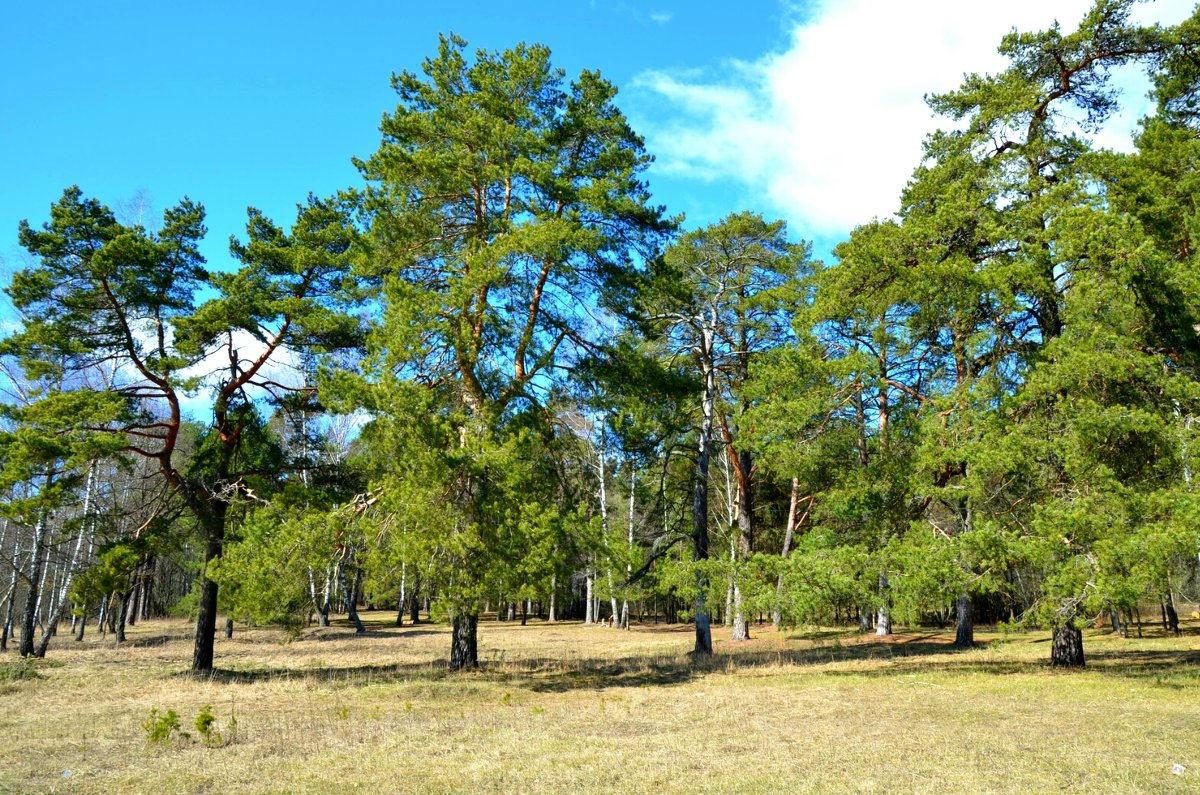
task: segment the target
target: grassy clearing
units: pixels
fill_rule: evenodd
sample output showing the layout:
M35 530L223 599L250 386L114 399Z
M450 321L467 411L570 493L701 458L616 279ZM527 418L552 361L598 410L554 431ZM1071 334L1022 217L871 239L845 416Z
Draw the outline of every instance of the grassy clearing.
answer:
M956 652L945 633L907 633L882 641L841 631L775 633L760 627L750 643L718 642L717 658L699 665L690 660L691 627L641 627L629 633L568 623L481 624L481 671L453 676L445 668L449 632L441 626L390 627L391 614L366 615L370 632L357 638L345 627L309 631L295 643L274 630L249 630L217 643L218 674L205 680L188 677L189 627L181 622L145 622L131 629L129 644L58 641L47 664L0 679L0 792L385 792L513 791L728 792L1200 792L1200 635L1122 640L1096 631L1086 636L1087 670L1065 673L1049 669L1047 636L979 634L984 648ZM204 704L211 704L221 731L236 714L237 741L212 747L194 741L148 744L142 725L152 709L177 711L187 731ZM10 653L0 665L21 665Z

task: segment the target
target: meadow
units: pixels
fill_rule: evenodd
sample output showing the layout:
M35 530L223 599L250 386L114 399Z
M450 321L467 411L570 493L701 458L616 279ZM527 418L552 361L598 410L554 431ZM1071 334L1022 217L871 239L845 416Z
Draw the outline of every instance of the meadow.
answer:
M641 625L628 632L570 622L481 623L479 671L453 674L445 667L450 634L442 625L392 626L393 613L367 613L365 636L342 626L305 630L297 640L274 628L241 629L217 644L217 671L207 678L190 675L191 626L174 620L140 622L121 648L95 635L81 643L58 638L47 660L28 666L10 653L0 658L0 791L105 793L478 792L1200 792L1200 633L1168 638L1156 626L1142 638L1123 639L1101 629L1086 632L1087 669L1064 671L1049 668L1048 633L977 632L980 648L955 651L952 632L912 631L881 639L841 629L774 630L755 625L751 642L718 641L714 659L693 661L691 626ZM160 718L174 709L180 727L153 741L151 710ZM194 723L207 704L214 720L201 731Z

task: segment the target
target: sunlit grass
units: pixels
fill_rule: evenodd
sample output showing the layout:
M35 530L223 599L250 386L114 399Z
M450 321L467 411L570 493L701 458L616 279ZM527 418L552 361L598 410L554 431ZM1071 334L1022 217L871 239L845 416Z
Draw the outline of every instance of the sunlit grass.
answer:
M131 629L129 644L59 639L37 677L0 678L0 792L440 792L444 791L647 792L1200 792L1200 635L1121 640L1101 632L1087 633L1088 669L1066 672L1049 669L1047 634L980 634L981 648L957 652L944 632L905 632L884 641L839 630L773 632L757 627L754 641L736 645L720 638L712 661L691 660L691 627L646 626L627 632L572 623L484 623L480 630L481 670L457 675L446 670L449 633L441 626L391 627L391 614L367 614L368 635L356 636L346 627L309 631L292 643L282 631L255 628L217 642L218 673L202 680L188 675L189 627L181 622L144 622ZM221 727L236 714L238 740L221 748L187 742L149 746L141 726L152 708L177 710L186 730L204 704L211 704Z

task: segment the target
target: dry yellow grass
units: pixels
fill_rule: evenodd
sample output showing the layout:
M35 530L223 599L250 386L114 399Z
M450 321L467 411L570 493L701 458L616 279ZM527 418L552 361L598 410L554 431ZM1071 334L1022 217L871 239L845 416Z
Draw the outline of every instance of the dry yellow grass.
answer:
M375 614L365 638L340 627L310 632L294 643L274 630L249 630L217 643L218 676L201 680L185 675L191 644L183 622L145 622L132 629L128 645L58 640L39 679L0 682L0 791L113 793L470 792L1200 792L1200 637L1128 639L1088 633L1089 668L1066 673L1049 669L1046 635L979 635L987 647L954 652L943 633L908 633L883 642L841 631L777 634L764 627L745 645L719 641L716 659L696 666L689 658L691 627L642 627L628 633L570 623L481 624L481 671L453 676L444 667L450 639L444 626L389 627L390 614ZM148 744L141 726L152 708L177 710L187 730L203 704L212 704L221 726L235 713L239 729L236 742L217 748L196 743Z

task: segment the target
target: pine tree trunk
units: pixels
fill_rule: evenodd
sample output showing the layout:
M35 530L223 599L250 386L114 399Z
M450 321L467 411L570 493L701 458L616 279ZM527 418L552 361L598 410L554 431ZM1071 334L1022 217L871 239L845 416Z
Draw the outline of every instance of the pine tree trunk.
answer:
M227 616L225 621L224 634L225 639L232 639L234 632L234 622L232 618Z
M606 461L607 457L606 440L606 418L601 414L597 472L599 482L598 497L601 520L602 539L605 550L605 555L611 563L611 554L608 550L610 529L608 515L607 491L606 487L607 477ZM618 608L610 564L605 573L609 593L611 614L615 618ZM598 608L593 618L599 622L600 615Z
M556 616L556 575L552 575L550 589L548 615L548 623L555 623L557 619Z
M793 478L791 482L791 489L789 503L789 510L786 522L785 531L781 554L781 560L786 560L790 551L797 523L796 513L798 509L799 499L799 478ZM780 629L782 625L782 608L784 580L784 573L781 571L777 579L775 599L772 609L772 622L775 629Z
M206 538L205 559L205 570L201 572L201 585L192 668L192 672L207 672L213 669L217 611L218 584L207 575L207 566L221 556L228 504L220 500L212 499L201 514L201 522Z
M398 602L398 610L396 620L396 626L401 627L404 623L404 614L406 607L406 587L407 583L406 570L406 564L402 563L402 572Z
M731 626L734 610L735 580L734 568L736 564L736 543L735 539L731 537L729 554L730 568L726 591L723 614L721 617L721 623L725 626Z
M974 628L973 605L969 594L964 592L957 598L957 620L956 637L954 645L961 648L968 648L974 645L973 632Z
M119 605L117 604L120 600L118 594L114 593L110 595L107 605L107 619L108 633L115 635L117 630L117 619L119 612Z
M1179 618L1174 603L1172 591L1168 591L1164 602L1167 619L1167 631L1178 637L1181 633L1179 623Z
M1083 646L1082 631L1071 624L1054 626L1053 631L1051 662L1053 666L1066 667L1081 667L1085 665Z
M454 613L452 620L452 645L450 666L452 670L472 669L478 667L477 640L477 634L478 616L474 614L469 615L460 610Z
M627 540L627 552L626 579L627 585L632 576L632 553L634 545L634 518L636 483L636 469L631 466L628 531ZM622 601L620 627L625 630L630 630L630 607L627 593L624 593Z
M356 594L351 590L345 570L345 565L339 567L339 580L348 615L355 627L356 634L365 633L365 629L359 617L356 607Z
M147 620L151 617L152 611L152 604L155 576L155 572L157 565L157 558L152 556L146 561L146 575L144 579L141 591L141 597L139 601L139 620Z
M34 655L37 658L45 658L51 638L57 634L56 630L65 608L66 600L62 600L57 605L55 611L50 617L47 623L46 628L35 650Z
M76 622L74 638L76 642L82 642L84 639L86 622L88 610L86 603L81 606L80 613Z
M738 561L748 561L753 549L752 498L752 476L753 460L750 452L742 452L737 455L738 486L736 504L737 510L736 559L734 565L733 607L734 611L732 638L735 641L749 640L749 622L746 616L738 566Z
M126 642L126 620L130 599L131 591L127 591L121 594L120 607L117 616L117 623L115 629L115 639L118 644Z

